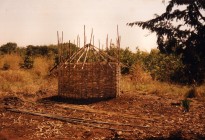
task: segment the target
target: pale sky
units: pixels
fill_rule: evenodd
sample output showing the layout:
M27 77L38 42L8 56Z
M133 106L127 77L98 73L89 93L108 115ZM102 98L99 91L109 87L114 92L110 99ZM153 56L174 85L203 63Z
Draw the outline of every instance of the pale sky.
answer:
M121 47L128 47L134 51L137 46L144 51L150 51L150 49L156 47L156 39L155 34L148 35L150 31L145 31L136 26L132 27L126 25L127 22L142 21L153 18L155 13L160 14L165 11L166 7L162 2L162 0L0 0L0 46L9 42L16 42L20 46L25 47L28 45L42 45L57 44L57 37L56 32L64 31L64 42L68 42L70 39L72 43L76 40L78 33L81 39L81 44L83 44L83 27L86 26L86 35L89 41L90 39L92 27L95 38L95 43L98 47L98 39L105 47L107 34L112 41L116 40L117 34L117 24L119 27L119 32L121 36Z

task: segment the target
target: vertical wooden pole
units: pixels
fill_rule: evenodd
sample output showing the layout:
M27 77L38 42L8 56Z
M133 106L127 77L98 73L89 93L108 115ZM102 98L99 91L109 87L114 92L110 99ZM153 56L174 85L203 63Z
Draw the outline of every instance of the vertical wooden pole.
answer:
M90 45L92 41L93 32L93 28L91 32Z
M86 40L85 29L85 24L84 27L84 48L86 44Z
M112 38L110 41L110 50L111 48L112 42Z
M98 40L99 42L99 51L100 49L100 40Z
M94 34L93 36L93 47L94 45Z
M90 46L92 41L93 35L93 30L92 28L90 40Z
M120 39L118 25L117 26L117 43L118 41L117 45L118 55L118 60L117 73L117 96L120 96L120 72L121 74L120 69Z
M92 37L93 33L93 29L92 29L90 41L90 45L89 43L88 48L86 48L86 52L83 64L82 69L83 69L85 63L87 58L88 53L91 47Z
M79 35L77 35L77 47L78 49L78 45L79 41L78 42Z
M61 36L61 61L63 61L64 62L64 45L63 45L63 31L62 31L62 36ZM65 67L62 67L61 75L60 75L61 76L61 81L62 82L61 85L65 83L64 81L66 80L64 79L64 75L67 74L65 73ZM63 91L63 96L65 96L66 95L65 92ZM62 75L62 76L61 75Z
M61 92L60 85L60 66L58 69L58 94L59 96ZM57 34L58 46L58 62L60 65L60 54L59 41L59 34L57 30Z
M63 30L62 32L62 44L63 42Z
M62 32L62 36L61 40L62 38L61 43L61 49L62 61L64 61L64 51L63 38L63 30Z
M71 52L71 48L70 39L69 41L69 61L70 63Z
M57 34L58 46L58 60L60 64L60 49L59 42L60 44L59 39L59 34L57 30Z
M69 45L71 44L65 44L66 56L66 60L65 61L69 60L70 59L69 50ZM69 39L69 41L70 41L70 40Z
M79 38L79 49L80 47L80 36Z
M117 24L117 43L118 57L118 65L120 61L120 39L118 26Z
M108 35L107 33L106 42L106 49L108 52Z

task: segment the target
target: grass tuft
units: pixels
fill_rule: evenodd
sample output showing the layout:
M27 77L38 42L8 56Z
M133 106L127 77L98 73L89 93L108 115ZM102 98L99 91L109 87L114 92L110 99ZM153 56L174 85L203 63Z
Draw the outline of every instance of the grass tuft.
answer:
M9 65L9 69L12 70L19 70L20 68L19 63L23 61L23 59L17 54L7 54L9 55L4 55L0 57L0 67L1 69L6 65L4 64Z

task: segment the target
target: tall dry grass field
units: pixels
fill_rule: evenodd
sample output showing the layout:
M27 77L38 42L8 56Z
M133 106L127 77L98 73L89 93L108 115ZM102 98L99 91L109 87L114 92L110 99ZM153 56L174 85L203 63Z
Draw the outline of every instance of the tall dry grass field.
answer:
M0 56L0 69L2 69L4 64L6 64L10 65L10 69L12 70L16 70L20 69L19 63L22 62L23 62L22 56L21 58L18 54L7 54L9 55L4 55Z
M173 96L177 98L184 98L184 96L192 87L188 85L184 85L174 84L166 82L160 82L152 79L152 78L150 75L150 74L143 70L142 66L139 64L135 64L132 68L131 74L129 75L122 76L121 81L121 90L124 91L131 91L132 93L139 94L155 94L160 96L164 96L169 95ZM205 84L201 85L196 87L197 93L199 97L205 97Z
M41 57L35 58L34 61L34 66L33 68L28 70L26 69L21 69L19 65L19 63L23 61L21 57L17 55L5 55L0 57L0 68L1 66L0 73L0 95L6 92L7 93L18 93L29 94L33 95L40 91L51 92L57 92L57 80L55 77L51 77L47 76L49 68L52 67L53 62L47 58ZM8 63L11 67L7 70L2 70L4 63Z
M32 69L34 73L38 75L39 76L45 76L49 73L48 72L52 67L54 63L54 60L52 59L50 59L46 57L38 57L34 59L33 69Z

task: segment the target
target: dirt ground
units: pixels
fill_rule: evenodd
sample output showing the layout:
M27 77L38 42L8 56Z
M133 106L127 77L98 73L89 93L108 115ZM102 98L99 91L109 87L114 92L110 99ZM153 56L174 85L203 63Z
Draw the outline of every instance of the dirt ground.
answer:
M180 104L180 98L173 95L168 95L160 96L156 94L144 94L136 92L123 92L119 98L103 100L99 99L91 100L82 100L62 99L50 93L39 93L33 97L22 93L6 94L0 97L0 140L5 139L13 140L36 139L66 139L71 140L75 139L100 140L137 139L157 140L158 139L205 139L205 100L200 98L191 98L190 112L184 112L183 108Z

